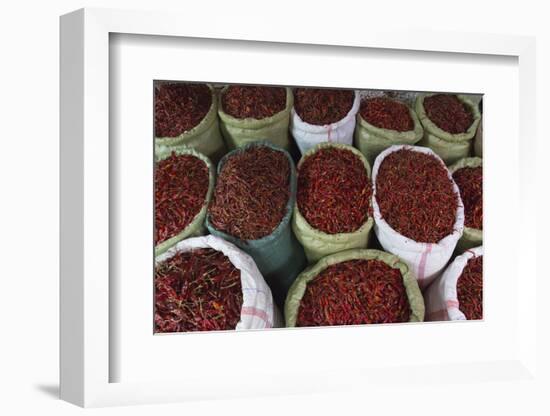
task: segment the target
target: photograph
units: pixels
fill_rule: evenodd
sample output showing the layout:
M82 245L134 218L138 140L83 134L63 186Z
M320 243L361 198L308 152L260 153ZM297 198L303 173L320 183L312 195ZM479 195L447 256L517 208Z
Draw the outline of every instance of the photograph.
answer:
M482 125L483 95L449 92L394 91L186 82L154 79L154 256L154 334L306 327L483 320L483 146Z

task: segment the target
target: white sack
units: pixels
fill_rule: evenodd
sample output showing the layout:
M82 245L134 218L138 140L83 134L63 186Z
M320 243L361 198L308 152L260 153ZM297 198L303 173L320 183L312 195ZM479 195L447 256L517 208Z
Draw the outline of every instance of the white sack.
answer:
M457 293L457 281L470 258L483 255L483 247L480 246L475 248L468 250L461 255L456 257L454 261L449 265L442 275L429 286L424 295L426 314L426 320L433 321L462 320L466 320L464 313L460 311Z
M360 95L358 91L354 91L355 97L352 107L345 117L335 123L324 125L315 125L304 122L296 112L293 106L290 117L290 127L291 133L295 140L302 154L303 154L316 145L323 142L332 142L352 145L356 121L356 115L359 110L360 104Z
M243 291L243 304L241 310L241 317L235 330L269 328L282 326L282 317L274 304L271 291L257 267L253 259L234 245L218 237L210 235L183 240L155 259L155 263L160 263L180 252L185 252L199 248L211 248L224 254L236 268L240 270L242 291Z
M464 227L464 209L459 190L450 173L446 167L448 175L458 196L458 204L453 232L436 243L423 243L412 240L400 234L389 225L382 217L379 206L376 200L376 181L379 168L385 157L394 152L403 148L432 155L441 160L439 156L429 148L417 146L403 145L393 145L378 155L373 166L373 193L374 229L380 243L385 250L399 257L406 262L416 275L420 288L423 289L429 285L437 275L445 266L452 254L458 241L462 235Z

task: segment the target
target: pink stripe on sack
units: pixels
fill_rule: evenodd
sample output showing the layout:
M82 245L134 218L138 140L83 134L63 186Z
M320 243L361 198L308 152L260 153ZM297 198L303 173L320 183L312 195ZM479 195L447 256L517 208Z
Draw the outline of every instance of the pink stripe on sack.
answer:
M457 308L457 310L459 306L459 302L456 300L447 300L446 303L447 308L449 309L453 308Z
M247 315L257 317L261 319L266 323L266 327L271 328L272 324L269 320L267 313L263 310L253 307L245 307L243 306L241 310L241 315Z
M428 256L431 251L432 247L432 243L428 243L427 246L426 250L423 252L419 263L418 270L417 280L418 280L420 284L425 278L425 270Z

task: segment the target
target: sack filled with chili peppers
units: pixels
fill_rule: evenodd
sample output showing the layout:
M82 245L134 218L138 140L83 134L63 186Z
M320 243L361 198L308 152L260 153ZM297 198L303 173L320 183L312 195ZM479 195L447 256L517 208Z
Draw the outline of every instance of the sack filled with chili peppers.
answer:
M155 156L156 160L155 169L155 255L159 255L183 239L204 234L206 230L204 223L209 202L213 193L215 172L212 164L207 157L193 149L183 146L170 148L158 148Z
M177 332L223 330L261 329L281 326L282 320L280 313L274 305L271 292L252 258L232 244L214 236L203 236L183 240L155 259L155 332Z
M287 327L306 326L348 325L383 323L412 322L424 321L424 301L415 277L406 264L396 256L377 250L351 249L324 257L315 264L300 274L290 289L285 304L284 316Z
M468 250L454 260L445 270L425 291L426 321L465 320L483 320L483 246Z
M354 135L354 144L365 156L371 165L380 152L392 145L401 144L407 144L412 145L419 141L423 135L423 128L415 112L405 104L397 100L382 96L363 99L357 117L357 123Z
M321 143L307 151L302 157L298 165L298 181L297 194L292 223L293 232L304 248L308 261L313 263L326 255L353 248L366 248L373 224L371 204L372 184L370 178L370 166L361 152L349 145L334 143Z
M155 147L170 147L184 145L195 149L216 162L227 152L219 127L219 123L217 115L217 100L214 88L208 84L174 83L157 82L154 87L155 135Z
M482 157L483 155L483 147L482 143L483 129L483 124L482 119L480 122L474 138L474 144L473 148L474 148L473 154L477 157Z
M418 144L432 149L449 165L465 157L469 156L473 138L476 133L481 116L477 105L472 102L470 98L464 95L440 94L420 94L417 98L415 108L418 117L424 128L424 136Z
M474 143L473 147L474 151L473 154L477 157L482 157L483 155L483 103L481 98L478 105L481 117L474 139Z
M385 150L376 158L373 170L373 195L374 229L380 243L385 250L398 256L407 263L417 278L421 289L425 288L446 265L463 233L464 223L464 209L458 188L445 164L430 148L416 146L396 145Z
M355 127L355 117L359 109L360 99L358 91L348 90L305 88L295 88L294 93L294 106L291 111L290 125L291 133L302 154L306 153L309 149L320 143L327 142L341 143L351 145L353 141L353 135Z
M464 213L465 217L463 234L457 244L456 252L461 253L471 248L482 245L483 213L483 182L482 159L477 157L471 157L462 159L451 166L449 170L453 176L453 178L459 189L464 207Z
M296 192L296 176L294 163L288 152L267 142L257 142L246 145L227 154L218 164L218 177L213 196L207 212L206 224L210 233L231 242L252 256L272 290L276 303L282 307L288 289L296 277L306 265L304 251L292 233L290 223Z
M219 98L218 112L221 122L221 131L229 148L234 149L256 141L260 138L287 150L289 149L289 115L293 102L292 89L285 87L251 86L243 86L235 85L223 88Z

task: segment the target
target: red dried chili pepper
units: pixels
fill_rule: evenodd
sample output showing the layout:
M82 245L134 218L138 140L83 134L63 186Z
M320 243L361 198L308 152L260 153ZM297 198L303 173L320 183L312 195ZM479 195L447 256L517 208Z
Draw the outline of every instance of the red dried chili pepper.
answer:
M280 223L285 215L290 194L290 163L284 152L273 149L267 146L259 145L250 147L235 154L226 161L221 169L211 203L209 207L209 220L217 230L221 231L244 240L255 240L271 234Z
M468 320L478 320L483 319L483 278L482 274L483 264L483 256L477 256L469 259L457 281L457 292L460 312L461 310Z
M230 86L224 92L222 96L222 104L224 112L236 118L242 119L247 118L261 119L272 116L286 108L286 89L281 87L240 86Z
M155 137L176 137L198 125L207 114L212 104L212 93L208 86L204 84L168 83L155 86Z
M417 242L436 243L453 231L459 199L448 176L448 171L441 161L432 155L407 149L400 149L385 157L379 168L376 180L376 198L382 218L395 230L401 234Z
M380 323L409 322L411 311L402 276L399 270L391 267L381 260L350 260L329 266L307 284L306 290L300 304L296 326L309 326L346 325Z
M155 171L155 245L173 237L187 227L199 212L204 204L209 185L209 171L205 162L195 156L186 154L177 155L173 152L169 157L158 162Z
M155 332L175 332L221 330L235 329L240 319L240 313L243 301L240 273L224 254L209 248L205 248L177 254L166 261L157 265L155 272Z
M473 122L473 116L467 105L460 101L456 95L441 94L437 94L424 98L424 106L428 118L440 128L445 131L454 134L465 133Z
M315 125L324 125L334 123L344 118L352 108L354 100L354 92L350 90L324 89L297 88L294 92L294 109L298 115L304 122Z
M360 109L360 113L363 119L374 126L379 128L392 130L402 132L409 131L414 128L414 123L408 107L404 104L398 101L384 97L377 97L368 99L362 101Z
M465 167L454 172L453 178L459 189L464 206L465 216L465 226L481 230L483 225L483 210L482 189L483 185L482 180L482 167Z
M329 234L353 232L360 228L367 220L370 208L371 184L365 166L359 157L349 150L329 147L319 149L319 150L305 159L301 165L298 172L297 202L300 212L312 227Z

